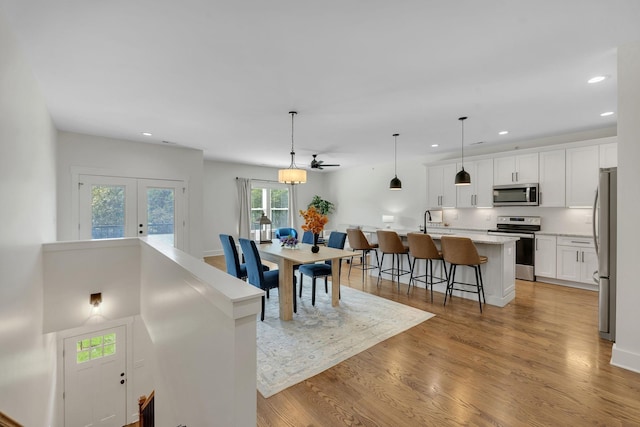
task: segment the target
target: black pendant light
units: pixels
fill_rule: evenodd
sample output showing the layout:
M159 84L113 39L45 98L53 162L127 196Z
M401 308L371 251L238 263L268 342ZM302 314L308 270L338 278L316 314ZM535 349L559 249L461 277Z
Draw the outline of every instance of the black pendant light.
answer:
M390 185L389 186L390 190L401 190L402 188L402 184L400 180L397 176L397 136L399 136L399 134L395 133L397 134L393 134L394 140L394 178L390 181Z
M462 159L461 163L462 167L460 171L456 174L455 179L455 185L470 185L471 181L470 174L464 170L464 121L468 117L460 117L459 119L461 123L462 134L461 151L462 155Z

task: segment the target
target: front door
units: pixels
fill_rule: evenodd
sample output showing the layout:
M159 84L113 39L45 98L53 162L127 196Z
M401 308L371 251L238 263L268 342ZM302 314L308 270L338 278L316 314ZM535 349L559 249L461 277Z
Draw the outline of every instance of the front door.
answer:
M102 330L64 339L64 389L65 427L120 427L126 424L126 326L119 327Z

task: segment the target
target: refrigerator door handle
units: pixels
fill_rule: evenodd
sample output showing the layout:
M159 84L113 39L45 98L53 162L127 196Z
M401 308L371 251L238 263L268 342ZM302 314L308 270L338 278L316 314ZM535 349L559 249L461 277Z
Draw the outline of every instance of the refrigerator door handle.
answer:
M593 238L596 255L597 256L599 256L598 238L597 233L597 208L599 192L597 188L596 191L594 199L592 219L592 226Z

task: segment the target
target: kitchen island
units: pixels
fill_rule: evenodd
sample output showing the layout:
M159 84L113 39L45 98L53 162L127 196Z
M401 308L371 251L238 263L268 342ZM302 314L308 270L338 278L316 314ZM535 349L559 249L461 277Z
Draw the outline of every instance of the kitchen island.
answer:
M451 236L468 237L474 242L480 255L487 256L488 262L481 266L486 304L503 307L515 298L515 243L519 237L489 235L478 233L456 233L444 235ZM456 281L465 282L475 284L474 269L460 266L456 274ZM465 292L455 291L452 295L470 299L477 299L477 295ZM425 270L425 261L417 261L415 275L423 275ZM436 262L434 266L434 276L446 277L441 268L442 263ZM446 283L434 284L434 291L445 293ZM439 248L442 234L429 234ZM391 256L386 256L383 269L391 268ZM401 238L406 239L407 233L416 231L395 230ZM401 276L400 283L409 284L409 274ZM371 275L377 275L377 271L373 269ZM376 233L368 230L373 238ZM390 278L387 274L383 278Z

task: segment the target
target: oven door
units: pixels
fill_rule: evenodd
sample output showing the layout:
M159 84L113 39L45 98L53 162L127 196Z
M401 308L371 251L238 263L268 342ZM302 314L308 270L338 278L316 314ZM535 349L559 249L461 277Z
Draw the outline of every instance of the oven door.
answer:
M519 237L519 239L516 243L516 270L515 275L517 279L532 281L535 280L534 270L535 256L535 235L530 233L507 232L501 231L489 231L489 234L513 237Z

